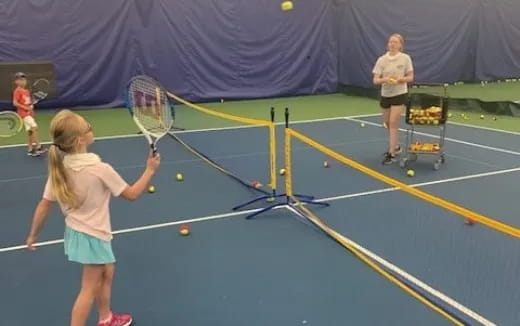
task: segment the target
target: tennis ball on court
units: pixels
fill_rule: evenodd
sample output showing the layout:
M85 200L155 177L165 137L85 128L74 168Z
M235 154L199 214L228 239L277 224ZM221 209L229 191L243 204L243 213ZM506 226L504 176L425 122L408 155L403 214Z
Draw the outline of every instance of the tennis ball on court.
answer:
M262 187L262 184L258 181L254 181L250 184L255 188L258 189Z
M282 176L286 174L286 169L282 168L283 169L280 169L279 173L281 174L279 175L283 175Z
M271 203L275 201L275 198L273 197L269 197L265 200L270 203Z
M183 175L181 173L177 173L176 178L177 181L183 181Z
M450 119L452 117L452 113L449 113L448 116Z
M361 123L361 127L365 127L365 123Z
M414 170L410 169L408 170L407 171L407 176L412 177L416 174L415 173Z
M148 192L150 193L154 193L155 191L155 187L152 185L151 184L148 188Z
M184 236L188 235L190 233L188 225L183 224L180 228L179 233Z
M495 121L498 119L495 117L491 118Z
M281 7L282 11L291 11L294 7L294 6L292 1L285 1L281 3Z
M324 161L323 163L323 167L327 168L331 166L330 165L328 161Z
M484 115L480 115L480 119L484 119Z

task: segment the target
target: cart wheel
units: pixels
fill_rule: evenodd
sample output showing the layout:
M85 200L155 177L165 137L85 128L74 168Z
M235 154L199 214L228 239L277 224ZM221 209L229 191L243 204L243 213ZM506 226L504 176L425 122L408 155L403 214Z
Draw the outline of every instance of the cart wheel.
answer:
M435 171L439 170L442 163L441 164L441 160L438 160L434 162L433 166L434 170L437 170Z
M409 161L413 161L413 162L417 161L418 157L416 153L409 153L408 155L408 159Z
M407 165L407 158L403 158L403 160L402 158L399 164L401 168L405 168Z

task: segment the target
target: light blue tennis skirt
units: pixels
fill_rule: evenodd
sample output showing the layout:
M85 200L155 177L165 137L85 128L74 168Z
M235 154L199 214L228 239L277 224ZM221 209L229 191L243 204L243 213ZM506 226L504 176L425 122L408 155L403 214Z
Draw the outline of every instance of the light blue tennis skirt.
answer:
M64 245L65 255L68 256L68 260L71 261L83 264L106 264L115 263L115 258L110 241L105 241L86 234L81 232L76 231L66 226L64 238Z

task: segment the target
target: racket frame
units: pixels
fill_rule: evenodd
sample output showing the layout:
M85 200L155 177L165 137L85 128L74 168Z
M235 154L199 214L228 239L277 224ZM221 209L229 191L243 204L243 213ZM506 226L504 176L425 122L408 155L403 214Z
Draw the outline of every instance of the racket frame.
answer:
M43 100L48 96L48 89L50 86L50 84L48 80L44 78L40 78L38 79L32 83L31 90L31 96L32 100L31 105L34 105ZM42 87L40 87L36 86L42 82L45 83L47 87L46 88L47 91L44 91Z
M170 110L172 110L172 106L169 102L167 92L157 80L149 76L143 75L136 75L129 81L126 93L127 107L135 123L148 142L154 155L157 151L157 144L159 140L167 134L173 126L174 116L173 112L170 112L172 118L168 126L166 126L165 131L160 133L155 133L151 132L144 127L135 114L135 108L136 104L134 96L131 91L131 86L134 81L139 80L144 80L147 82L154 84L155 92L155 104L161 111L165 105ZM161 91L164 96L166 103L163 104L161 100Z
M0 136L1 138L5 138L12 137L19 133L23 128L23 120L16 112L12 111L0 111L0 119L6 119L5 116L10 117L12 117L12 119L16 120L15 125L17 122L18 128L14 129L13 133L6 134L1 132L1 129L0 132Z

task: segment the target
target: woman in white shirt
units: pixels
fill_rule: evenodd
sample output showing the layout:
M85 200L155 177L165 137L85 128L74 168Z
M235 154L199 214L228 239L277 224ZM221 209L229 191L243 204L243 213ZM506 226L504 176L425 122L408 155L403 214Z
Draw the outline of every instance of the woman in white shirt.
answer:
M381 96L380 105L382 109L383 119L388 128L389 140L389 145L388 150L385 154L382 164L390 164L394 162L396 156L402 151L398 143L399 137L399 124L401 113L408 100L408 88L407 84L413 81L414 77L413 65L410 56L404 53L404 40L402 36L398 34L392 34L388 41L387 48L388 52L382 56L378 58L373 70L373 83L376 85L381 85Z

